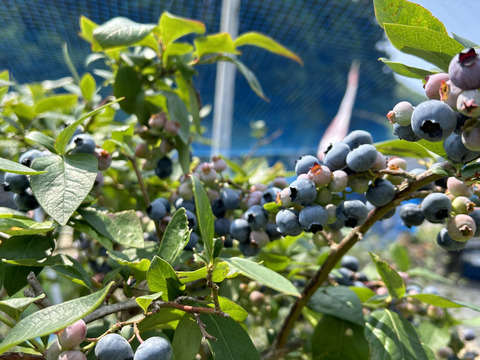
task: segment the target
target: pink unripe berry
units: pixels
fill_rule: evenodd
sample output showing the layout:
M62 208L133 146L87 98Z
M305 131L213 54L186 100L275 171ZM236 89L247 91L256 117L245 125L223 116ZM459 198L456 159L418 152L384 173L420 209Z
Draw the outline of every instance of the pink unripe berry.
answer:
M225 160L220 157L216 156L213 156L212 159L213 168L219 173L223 172L224 171L228 168L228 166Z
M166 154L170 152L174 148L174 144L170 141L167 139L162 139L159 147L161 152L164 154Z
M184 182L183 182L178 186L177 191L180 197L186 200L192 199L194 195L191 181L186 181Z
M371 170L374 171L379 171L385 169L387 166L387 160L384 155L379 152L377 152L377 156L374 164L372 165Z
M164 127L166 134L173 137L177 135L180 129L180 125L178 122L174 121L166 121Z
M346 172L342 170L335 170L332 174L332 179L328 186L331 191L334 192L341 192L345 190L345 189L348 185L348 176Z
M450 218L447 222L447 231L451 238L457 241L463 242L467 241L472 238L476 231L476 226L475 222L471 216L464 214L459 214Z
M135 153L136 157L141 158L147 158L149 152L147 143L146 142L142 142L138 144L137 144L135 148Z
M252 246L261 248L265 246L270 242L268 234L264 231L262 231L254 230L250 232L250 241L252 245Z
M462 181L454 177L449 177L447 180L447 188L453 196L457 197L458 196L464 196L469 197L473 195L474 191L474 189L472 185L468 185L466 184Z
M110 153L106 150L101 148L95 148L94 155L97 159L98 163L98 170L102 171L108 169L110 166L112 162L112 157Z
M149 127L157 129L159 129L163 128L167 120L167 117L165 113L161 112L153 115L149 118L148 123Z
M476 90L466 90L461 92L457 98L456 106L458 111L463 114L470 117L476 117L480 116L480 106L479 108L480 100L480 91Z
M260 191L256 190L258 191L254 191L250 192L247 196L246 203L247 208L249 208L254 205L259 205L261 204L262 194L263 194L262 191Z
M249 298L252 303L256 305L259 305L264 301L265 295L261 292L257 290L255 290L250 293Z
M285 177L277 177L272 181L272 185L275 187L282 189L288 186L288 183Z
M287 186L286 188L282 189L279 194L278 196L278 200L280 200L280 204L285 207L287 208L292 206L294 205L290 197L290 190Z
M330 182L331 178L331 173L330 169L326 166L318 164L314 164L310 169L307 174L307 178L308 178L314 182L316 186L322 186L326 185Z
M456 105L458 96L462 91L462 89L452 84L451 80L447 80L449 81L442 81L440 88L440 100L448 105L453 109L456 110Z
M58 334L58 341L61 347L65 350L74 348L80 344L84 340L86 335L87 329L86 323L81 319L61 330Z
M87 358L84 354L84 353L78 350L68 350L70 351L65 351L61 353L58 357L58 360L87 360Z
M438 73L436 74L430 75L425 78L426 81L423 87L424 87L426 96L430 99L433 99L440 100L440 90L441 82L443 81L447 81L450 79L448 74L446 73Z
M214 184L218 178L218 175L214 168L212 164L208 163L204 163L200 164L199 168L200 172L200 178L205 184L210 185Z

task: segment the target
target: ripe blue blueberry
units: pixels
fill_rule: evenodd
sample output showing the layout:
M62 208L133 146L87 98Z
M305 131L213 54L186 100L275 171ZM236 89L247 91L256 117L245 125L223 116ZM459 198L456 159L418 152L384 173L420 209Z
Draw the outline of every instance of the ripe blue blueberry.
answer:
M473 236L475 237L479 237L480 235L480 209L477 209L472 212L469 213L469 215L474 221L476 225L476 231Z
M162 218L166 216L167 212L164 201L162 198L156 198L156 199L152 201L146 210L148 216L151 220L158 221L162 219Z
M444 219L450 216L450 213L452 209L452 204L450 198L446 195L442 193L433 193L426 196L423 200L421 204L421 209L423 214L427 220L433 223L442 223Z
M311 155L304 155L300 157L295 161L295 171L297 175L297 176L301 174L306 174L314 164L318 164L321 162L315 156Z
M324 164L333 171L343 169L346 165L346 157L350 151L350 147L346 143L342 142L337 142L339 143L335 143L328 147L327 151L325 153L323 160Z
M75 144L75 146L71 151L72 154L79 153L86 153L93 154L95 150L96 145L95 141L92 137L91 135L84 133L83 134L79 134L74 136L71 141Z
M197 244L199 240L199 238L198 234L192 231L190 234L189 240L185 246L184 249L187 250L193 250L193 249Z
M225 217L227 210L222 200L223 199L218 198L216 199L214 199L211 203L211 207L213 215L217 218L221 218Z
M421 137L416 134L413 130L410 124L406 126L402 126L397 123L396 122L393 126L393 132L399 139L411 142L416 142L422 139L421 138Z
M349 286L353 286L354 282L355 275L354 271L351 270L345 267L340 267L340 268L333 271L332 270L332 275L339 285Z
M3 185L5 191L10 191L17 194L23 193L30 185L30 181L29 179L26 175L13 173L7 173L9 172L5 173Z
M303 229L307 231L315 233L319 231L323 230L323 227L327 222L328 215L325 209L319 205L313 204L304 207L299 213L299 221Z
M197 211L196 210L195 203L193 199L186 200L180 197L181 198L176 199L174 204L176 209L178 209L182 207L193 212Z
M299 178L292 182L289 187L289 195L292 202L304 206L306 206L314 203L317 195L317 190L314 182L308 179L304 178Z
M266 231L270 239L270 241L272 241L280 239L282 236L282 235L278 229L277 225L275 223L271 222L268 222L266 228L265 232Z
M475 332L471 329L468 329L468 328L463 331L463 336L466 341L470 341L475 339L476 337L476 336Z
M253 205L244 213L244 217L247 221L249 225L252 230L264 230L266 227L268 219L268 214L264 208L260 205Z
M239 192L235 190L228 188L223 188L220 192L220 198L222 201L224 205L227 210L233 210L239 207L240 199Z
M35 158L44 156L44 154L40 151L36 149L32 149L27 151L19 156L18 162L25 166L30 167L31 164Z
M455 163L466 163L471 161L475 159L480 155L480 151L474 151L467 148L464 144L462 140L462 136L456 133L452 133L445 139L443 143L443 147L447 155L448 159Z
M229 231L232 237L242 243L248 242L251 229L248 223L245 219L236 219L231 222Z
M214 230L218 237L219 236L227 236L230 232L230 228L231 222L229 219L225 218L219 218L214 220Z
M244 256L248 257L255 256L260 253L261 249L260 247L254 246L249 242L239 243L239 249L242 253Z
M445 139L455 130L457 121L455 113L452 108L443 102L438 100L428 100L419 104L414 110L412 116L412 121L411 125L414 132L423 139L433 142L438 142Z
M167 156L163 157L157 161L157 165L155 169L155 174L161 179L165 179L169 177L173 172L173 163L171 159Z
M396 212L396 208L393 208L390 210L382 216L379 220L381 221L387 219L388 219L394 216ZM366 205L368 212L369 212L377 207L371 203L368 201L367 200Z
M394 199L395 195L395 187L389 180L379 178L370 184L369 188L366 193L366 199L372 204L377 207L383 206L389 203Z
M269 188L262 192L261 201L261 205L272 202L275 202L277 198L277 194L281 191L281 189L277 187L269 187Z
M120 335L115 333L110 333L101 338L98 342L95 347L95 355L98 360L133 360L134 356L134 353L130 345L127 340Z
M422 293L430 294L439 295L439 291L438 290L435 286L431 285L430 285L423 288Z
M362 144L347 154L346 161L347 165L352 171L357 172L361 172L369 170L375 163L377 159L377 152L376 148L372 145L368 144Z
M36 209L40 206L36 198L30 188L27 188L24 192L17 194L15 194L13 199L18 208L22 211L25 212Z
M473 47L469 49L466 49L453 57L449 65L448 72L452 83L456 86L464 90L476 89L480 87L480 58Z
M152 337L145 340L135 351L134 360L170 360L172 348L168 340L162 337Z
M467 242L462 242L454 240L448 233L447 229L446 228L442 228L437 235L436 240L436 241L439 246L445 250L453 252L456 251L462 250L466 246Z
M352 150L363 144L371 144L373 143L373 139L371 135L368 131L362 130L356 130L351 132L341 141L344 143L348 145Z
M337 218L344 222L346 227L355 227L364 223L367 218L368 214L368 210L366 206L362 201L358 200L345 200L340 203L337 207L336 212Z
M348 254L343 256L340 262L340 266L344 268L346 268L354 272L357 272L359 269L359 259L356 257L352 255L348 255Z
M187 209L186 208L186 213L188 225L190 229L195 230L197 229L197 218L195 213Z
M422 224L425 218L420 207L416 204L412 203L406 203L400 207L399 215L403 222L405 226L410 227L414 226L418 226Z
M283 236L297 236L299 235L304 231L299 221L298 215L300 214L296 211L291 209L282 209L277 213L276 218L276 222L279 230Z

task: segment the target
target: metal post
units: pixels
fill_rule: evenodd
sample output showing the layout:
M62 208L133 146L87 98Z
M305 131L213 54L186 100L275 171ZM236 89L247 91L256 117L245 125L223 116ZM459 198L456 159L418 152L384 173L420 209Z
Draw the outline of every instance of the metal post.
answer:
M229 157L231 143L231 138L233 115L235 88L235 65L227 62L218 62L217 67L214 101L211 156L221 154ZM220 32L228 32L234 39L238 33L240 0L222 0Z

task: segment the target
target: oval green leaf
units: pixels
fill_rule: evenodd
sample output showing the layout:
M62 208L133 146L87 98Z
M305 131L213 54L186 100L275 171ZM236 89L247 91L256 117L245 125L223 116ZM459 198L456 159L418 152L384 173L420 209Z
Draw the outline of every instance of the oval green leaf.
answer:
M175 331L172 343L172 348L175 355L175 360L190 360L195 358L198 352L202 338L202 334L196 321L192 314L186 313L180 320L175 330Z
M219 33L215 34L201 37L197 37L194 41L196 51L195 55L199 58L205 55L210 54L226 53L235 54L240 54L236 49L234 41L229 33Z
M382 57L378 59L381 61L396 73L403 76L419 79L423 79L427 76L436 72L430 71L410 66L398 62L394 62Z
M52 231L55 227L53 226L53 222L49 221L42 222L40 223L34 220L30 219L8 218L0 218L0 231L6 234L11 235L26 235L46 233Z
M172 42L181 37L192 33L199 34L204 34L206 30L205 25L201 22L194 20L186 18L173 15L168 12L164 12L159 19L159 23L160 33L163 40L163 44L167 49Z
M158 255L170 264L173 264L175 260L179 255L189 240L189 234L190 234L185 208L180 208L175 212L167 226L158 251Z
M0 170L2 171L19 174L30 175L36 175L41 174L46 172L44 171L37 171L21 164L4 158L0 158Z
M162 299L166 301L174 300L178 297L182 295L185 287L179 280L175 271L171 265L161 258L156 255L153 259L147 272L147 281L149 288L152 292L162 292Z
M93 38L99 47L93 50L97 50L134 45L149 35L156 25L154 24L141 24L124 17L116 17L93 29Z
M273 270L244 258L233 257L228 259L224 259L230 266L230 267L249 278L258 282L268 287L288 295L300 296L300 294L296 287L287 279Z
M370 255L377 268L377 271L384 282L389 292L390 296L396 298L400 298L404 295L406 291L404 282L402 278L387 262L383 260L377 255L373 253L369 252Z
M214 226L214 218L209 199L205 190L201 182L197 177L192 175L190 178L193 183L193 187L196 210L196 215L198 224L205 249L205 253L208 261L213 262L213 248Z
M51 334L62 329L67 326L80 319L91 312L100 305L110 289L111 284L102 290L95 293L59 304L51 306L33 313L20 321L7 335L0 345L0 354L2 354L12 347L21 343L27 340Z

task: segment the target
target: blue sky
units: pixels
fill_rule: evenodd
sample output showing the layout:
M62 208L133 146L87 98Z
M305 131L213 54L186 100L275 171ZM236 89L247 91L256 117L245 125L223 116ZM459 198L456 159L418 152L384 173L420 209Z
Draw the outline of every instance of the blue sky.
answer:
M480 13L480 0L409 0L426 8L431 11L433 15L443 22L450 35L454 33L460 36L468 39L480 45L480 31L478 25L478 17ZM402 53L389 45L387 51L391 60L401 62L413 66L428 69L433 68L432 65L415 57ZM397 79L409 87L418 92L423 93L423 88L420 80L406 78L398 75Z

